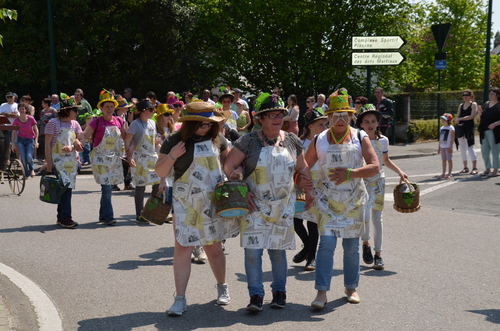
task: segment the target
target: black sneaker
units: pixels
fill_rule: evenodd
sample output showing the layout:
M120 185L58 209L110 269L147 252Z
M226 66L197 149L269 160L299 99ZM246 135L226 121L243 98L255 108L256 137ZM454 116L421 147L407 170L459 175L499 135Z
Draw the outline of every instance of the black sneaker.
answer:
M105 220L104 223L105 224L110 226L115 224L116 222L116 220L114 219L108 219L110 220Z
M363 248L362 246L363 251L362 255L364 263L367 264L372 264L374 260L373 257L371 250L371 246L363 244Z
M73 221L72 219L65 219L67 220L57 221L57 224L64 228L73 228L79 225L78 224L78 223Z
M380 256L376 255L374 257L374 264L373 268L377 270L384 270L384 264L383 260Z
M296 263L300 263L304 261L304 260L308 258L309 250L309 249L304 247L302 250L293 257L293 262Z
M260 295L254 295L252 296L251 296L249 305L247 307L247 311L254 312L258 312L262 311L262 307L263 299Z
M120 191L120 187L119 189L118 185L112 185L112 191Z
M284 308L286 304L286 294L285 292L277 291L275 292L273 292L273 299L271 303L270 304L271 308Z

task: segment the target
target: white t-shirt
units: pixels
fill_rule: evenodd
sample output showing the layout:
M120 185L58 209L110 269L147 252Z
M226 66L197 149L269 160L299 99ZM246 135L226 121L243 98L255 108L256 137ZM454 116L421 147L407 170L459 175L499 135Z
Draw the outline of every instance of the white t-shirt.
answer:
M18 104L14 102L13 104L10 104L6 102L0 105L0 114L3 113L15 113L18 115L19 115L18 110ZM15 118L8 118L11 124L13 123L14 119Z
M388 153L389 147L389 141L387 137L381 134L381 138L377 140L371 140L372 145L379 160L380 170L379 175L380 173L380 177L385 177L385 174L383 166L383 154Z
M453 142L452 140L451 142L451 131L455 131L454 127L451 125L447 126L442 126L440 129L440 139L439 137L440 144L440 148L449 148L452 146Z

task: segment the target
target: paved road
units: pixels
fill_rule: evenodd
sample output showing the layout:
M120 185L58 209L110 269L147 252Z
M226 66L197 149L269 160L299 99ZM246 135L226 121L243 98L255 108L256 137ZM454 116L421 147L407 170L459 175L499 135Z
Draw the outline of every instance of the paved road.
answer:
M42 291L34 296L37 300L45 295L57 310L63 330L189 330L200 329L217 330L226 327L239 330L254 329L264 327L269 330L341 329L392 330L499 330L500 322L498 243L500 239L498 193L500 177L489 179L467 176L456 177L453 181L440 181L434 178L440 171L439 155L411 159L399 158L396 162L422 187L422 208L418 213L406 214L395 212L388 200L384 213L384 257L387 267L385 271L376 271L362 264L359 291L362 302L358 305L348 304L343 293L342 260L337 258L328 304L324 310L315 310L309 306L314 297L314 272L307 272L290 261L295 252L288 252L289 267L287 308L273 311L267 304L259 315L250 315L245 310L248 300L243 263L243 252L237 239L227 241L227 275L232 300L230 305L221 308L215 304L216 289L209 265L193 265L187 296L189 309L184 316L177 318L166 317L165 311L173 301L173 276L172 272L173 242L172 226L139 226L132 222L134 211L132 193L122 191L112 195L118 224L111 228L97 224L99 188L89 175L79 176L73 199L73 216L81 225L75 229L62 229L55 225L55 206L38 202L38 180L29 180L22 196L13 196L6 186L0 186L0 262L35 284ZM0 331L7 330L5 318L13 330L35 330L38 323L35 304L0 271L0 296L5 303L0 302ZM264 263L266 291L270 283L270 264L266 257ZM387 193L399 181L389 169ZM266 295L264 303L270 303L270 295ZM336 256L342 256L340 246Z

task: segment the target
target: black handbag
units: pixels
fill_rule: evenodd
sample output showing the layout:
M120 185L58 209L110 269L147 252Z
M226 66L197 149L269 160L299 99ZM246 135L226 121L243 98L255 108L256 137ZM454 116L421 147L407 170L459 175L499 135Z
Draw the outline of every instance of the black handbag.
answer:
M465 129L463 124L459 124L455 126L455 137L458 138L462 138L465 134Z

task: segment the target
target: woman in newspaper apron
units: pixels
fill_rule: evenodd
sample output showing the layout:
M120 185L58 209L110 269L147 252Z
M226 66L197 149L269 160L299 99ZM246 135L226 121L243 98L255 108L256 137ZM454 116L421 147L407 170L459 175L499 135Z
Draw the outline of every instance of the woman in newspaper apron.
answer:
M379 173L372 177L364 179L369 197L365 213L366 222L364 231L361 237L363 244L362 248L363 252L362 256L363 260L366 264L373 264L373 268L379 270L384 270L384 263L381 254L382 249L383 229L382 212L383 212L385 192L385 178L384 165L398 174L402 180L408 180L408 176L389 158L389 142L387 137L381 135L378 126L382 120L382 116L380 112L375 110L374 105L365 105L366 110L360 114L356 122L357 127L362 129L367 133L369 137L378 159L380 168ZM369 242L370 236L370 218L373 225L374 246L375 256L373 256Z
M286 303L286 287L287 269L286 250L295 249L295 237L293 221L296 200L294 180L294 173L298 172L310 178L309 171L304 161L302 142L294 135L280 130L287 110L277 104L277 96L271 96L266 93L257 98L256 115L263 129L247 134L236 141L225 162L224 170L230 178L234 178L238 173L243 171L242 165L244 165L245 177L251 193L250 197L255 206L254 210L245 216L241 217L241 246L245 248L245 264L250 300L246 310L256 312L262 310L262 303L265 292L262 280L262 260L263 250L267 249L271 260L273 280L271 285L273 297L271 306L275 308L284 308ZM308 210L314 199L312 188L306 198Z
M159 176L164 177L170 174L173 168L175 181L173 187L173 214L175 234L174 271L176 294L174 303L168 311L168 315L175 316L182 315L187 308L187 304L185 295L191 270L191 263L190 258L194 246L202 245L205 251L217 284L217 303L223 305L229 304L230 299L226 282L226 262L224 253L222 249L222 240L237 236L239 229L239 224L235 218L229 219L223 219L217 215L213 200L215 186L224 180L219 157L224 161L228 152L226 139L219 133L218 123L224 119L214 113L214 106L206 102L194 102L187 105L187 114L179 119L183 124L180 130L167 137L160 150L160 156L155 168Z
M378 161L365 132L358 133L356 129L351 128L349 124L355 111L350 108L347 95L339 95L335 92L330 98L330 107L328 111L330 124L330 129L319 134L313 142L315 148L309 148L306 157L307 163L311 166L318 167L318 180L315 184L316 203L309 212L305 212L301 215L310 221L317 222L320 233L320 242L317 254L316 281L315 287L318 291L316 298L312 303L312 307L323 308L327 301L326 292L330 290L330 285L333 272L333 256L338 238L343 238L342 243L344 251L344 280L345 290L349 302L355 303L359 302L359 297L356 291L359 279L359 238L364 228L364 213L368 195L362 178L372 176L378 172ZM363 167L363 157L368 165Z
M151 102L147 99L141 101L137 104L137 108L141 116L132 122L126 134L125 145L127 155L131 168L132 182L136 187L134 196L136 213L136 222L140 224L149 224L149 222L140 216L144 205L144 196L146 185L153 185L152 194L157 196L160 178L156 173L154 168L158 157L156 150L160 146L160 141L156 136L156 126L154 121L150 120L155 109Z
M61 197L57 207L57 224L66 228L73 228L79 224L72 220L71 201L72 191L75 187L76 176L78 169L78 163L75 150L76 142L76 134L81 133L81 126L75 121L78 107L69 104L66 99L61 102L61 108L58 113L58 118L51 119L47 124L46 129L46 138L45 147L47 163L47 171L51 172L54 166L66 187L68 185ZM51 146L53 135L59 131L55 144ZM79 144L80 149L82 144Z

